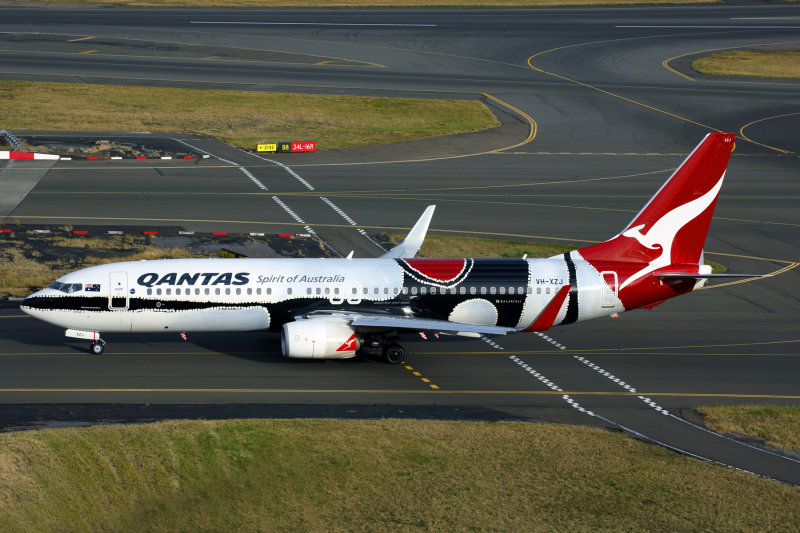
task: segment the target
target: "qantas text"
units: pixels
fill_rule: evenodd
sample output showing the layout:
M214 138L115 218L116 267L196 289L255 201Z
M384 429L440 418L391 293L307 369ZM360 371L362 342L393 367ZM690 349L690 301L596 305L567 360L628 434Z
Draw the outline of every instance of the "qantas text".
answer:
M165 274L160 277L158 273L147 273L142 275L137 279L137 283L142 286L151 287L156 285L246 285L249 281L249 277L250 273L220 273L213 272L209 273L195 273L191 274L187 273L180 274L176 273L169 273Z

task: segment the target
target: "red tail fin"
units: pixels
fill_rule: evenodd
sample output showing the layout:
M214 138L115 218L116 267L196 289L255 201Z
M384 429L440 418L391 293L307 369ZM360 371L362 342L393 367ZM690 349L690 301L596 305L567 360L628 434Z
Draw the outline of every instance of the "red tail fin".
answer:
M706 136L669 179L621 233L608 241L578 250L582 257L593 264L604 262L620 262L638 264L635 268L625 268L629 274L620 280L620 290L647 274L671 264L699 264L707 233L735 139L735 133L711 133Z

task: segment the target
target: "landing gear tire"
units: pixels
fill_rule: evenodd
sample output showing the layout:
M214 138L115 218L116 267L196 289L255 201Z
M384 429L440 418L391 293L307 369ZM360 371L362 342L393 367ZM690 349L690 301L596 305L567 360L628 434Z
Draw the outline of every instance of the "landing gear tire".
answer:
M396 343L392 343L385 346L383 350L383 357L386 363L393 364L400 364L404 360L405 356L405 352L402 346Z
M105 345L105 342L101 340L97 340L99 341L92 342L90 345L90 350L93 354L97 355L101 355L103 353Z

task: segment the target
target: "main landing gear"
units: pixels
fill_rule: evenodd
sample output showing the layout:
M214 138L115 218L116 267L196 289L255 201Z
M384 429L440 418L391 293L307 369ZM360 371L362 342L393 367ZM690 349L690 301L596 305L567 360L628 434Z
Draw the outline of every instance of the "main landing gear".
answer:
M398 334L395 332L391 334L381 334L375 333L365 335L359 352L381 356L386 363L391 364L400 364L405 359L405 349L397 342Z
M385 362L392 364L400 364L404 360L405 356L405 351L402 346L396 343L389 343L383 347L382 354Z
M103 353L106 342L99 338L90 344L90 350L94 355L99 355Z

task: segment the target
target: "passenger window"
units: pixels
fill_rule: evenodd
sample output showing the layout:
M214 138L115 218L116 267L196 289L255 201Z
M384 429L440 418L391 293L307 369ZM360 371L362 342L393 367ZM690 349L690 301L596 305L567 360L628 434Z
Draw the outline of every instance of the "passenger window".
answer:
M156 291L156 295L160 295L162 294L162 290L161 288L157 288Z
M491 295L495 295L497 291L496 292L496 287L491 287L490 289L490 293Z
M352 287L351 292L351 294L356 295L357 295L357 287Z
M537 294L541 294L541 287L537 287L536 292Z
M380 288L376 287L374 289L374 294L377 295L379 294L379 289Z
M389 294L389 290L388 287L384 287L384 294L387 295Z
M175 293L177 295L181 295L181 290L180 288L176 288Z
M363 287L363 293L364 295L368 295L369 291L367 287Z
M257 295L261 295L261 289L260 287L256 289L256 293Z
M475 295L477 292L477 288L475 286L471 286L469 290L469 291L471 295Z
M171 295L171 290L170 288L166 288L165 290L165 294L167 295Z
M416 295L417 293L417 287L412 287L411 289L411 293L412 295Z
M236 295L240 295L241 294L241 290L240 288L236 288Z
M210 294L210 290L211 289L207 288L206 287L204 291L205 295L209 295Z
M148 288L147 291L147 295L152 295L152 288Z
M226 288L225 290L225 294L228 295L232 294L231 293L230 288Z
M292 288L287 288L287 294L290 295L291 295L293 291Z
M517 294L521 295L525 293L525 289L522 287L518 287L517 292Z
M546 290L546 294L550 294L551 290L550 287L547 287Z
M247 293L248 295L252 295L252 288L247 288Z
M398 287L394 287L393 290L394 295L397 296L399 294L400 290Z
M427 287L424 287L424 286L420 288L420 294L424 295L427 294Z
M463 295L464 294L466 294L466 287L463 286L459 288L459 293Z
M318 295L321 295L321 288L317 287L315 292L317 296Z
M403 295L407 295L408 293L408 287L403 287L402 289L402 293Z
M307 291L307 295L311 295L312 293L312 288L308 287L306 293Z
M485 295L487 292L487 288L484 286L483 285L480 289L480 293L481 295Z
M338 287L335 287L334 290L334 295L339 295L339 291L340 292Z
M532 292L532 287L528 286L526 289L526 293L528 294L532 294L533 290Z
M515 288L513 287L509 287L508 292L509 295L514 295L515 293Z
M266 294L269 295L273 294L272 293L272 291L271 287L268 287L266 290Z
M329 295L330 293L330 288L327 287L324 289L325 295Z
M220 293L220 288L215 288L215 295L219 295Z
M500 295L504 295L505 293L505 287L499 287L499 293Z

